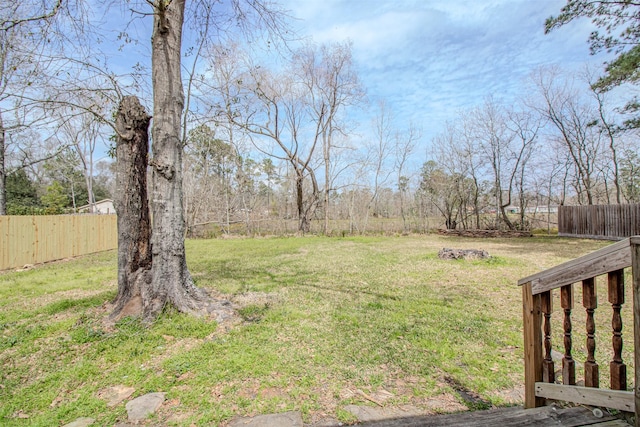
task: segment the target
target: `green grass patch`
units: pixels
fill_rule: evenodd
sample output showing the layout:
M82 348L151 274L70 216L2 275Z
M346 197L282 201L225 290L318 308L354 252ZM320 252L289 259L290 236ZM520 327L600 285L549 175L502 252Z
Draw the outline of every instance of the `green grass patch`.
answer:
M402 237L288 238L197 240L187 242L188 263L197 285L225 295L236 304L241 322L227 331L209 319L187 316L168 308L152 326L146 326L137 319L125 318L112 328L103 326L108 304L116 294L116 253L110 252L43 266L27 271L0 273L0 424L9 426L66 424L80 417L95 417L97 425L111 425L126 421L125 402L109 409L100 392L117 384L136 388L133 397L154 391L165 391L169 400L154 420L169 425L216 425L237 416L292 410L301 411L307 423L327 415L347 423L355 419L342 409L348 404L367 404L362 394L386 393L385 405L409 404L427 408L429 399L446 396L473 409L509 403L502 392L523 386L521 290L515 285L518 279L603 246L608 243L546 237L484 240L430 236ZM488 260L446 261L436 258L441 247L485 249L493 256ZM626 346L624 360L632 361Z

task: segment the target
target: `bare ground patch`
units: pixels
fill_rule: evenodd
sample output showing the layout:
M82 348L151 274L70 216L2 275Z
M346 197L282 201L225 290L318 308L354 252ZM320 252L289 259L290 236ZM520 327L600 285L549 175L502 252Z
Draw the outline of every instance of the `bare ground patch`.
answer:
M41 308L58 301L66 299L72 300L76 300L93 297L107 292L110 290L115 289L116 283L112 281L104 285L99 289L72 289L61 291L57 291L37 296L19 297L12 302L12 308L15 308L23 310Z

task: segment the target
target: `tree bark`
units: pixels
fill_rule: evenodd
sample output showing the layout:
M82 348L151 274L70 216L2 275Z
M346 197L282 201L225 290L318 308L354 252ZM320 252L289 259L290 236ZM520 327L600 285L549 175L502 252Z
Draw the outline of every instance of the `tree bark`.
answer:
M151 228L147 192L147 159L149 146L148 131L150 118L136 96L127 96L121 101L115 122L118 134L116 148L116 178L117 190L114 197L118 226L118 294L116 298L114 310L110 317L113 321L126 316L138 316L142 314L146 295L150 294L152 257L151 244Z
M182 168L181 118L184 106L184 96L181 75L181 37L184 18L185 0L174 0L170 2L159 0L155 2L154 25L152 40L152 78L154 106L152 132L153 139L152 150L153 157L150 163L152 167L152 200L153 226L152 247L153 251L152 284L149 294L144 301L143 318L150 320L157 316L168 303L182 312L201 313L209 298L205 290L196 287L187 268L184 241L185 224L183 211Z
M304 208L304 187L303 189L304 180L303 171L299 169L294 165L295 170L296 174L295 182L296 186L296 203L298 215L298 232L302 234L308 233L310 229L310 225L309 220L306 215L306 212Z

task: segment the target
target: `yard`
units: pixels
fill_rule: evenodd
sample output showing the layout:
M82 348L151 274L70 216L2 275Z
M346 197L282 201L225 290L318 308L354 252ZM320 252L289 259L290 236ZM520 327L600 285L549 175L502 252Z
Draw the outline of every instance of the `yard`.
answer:
M100 425L112 425L127 418L123 402L110 406L105 394L111 387L134 388L131 398L153 391L167 392L167 401L150 422L172 425L222 425L234 416L299 410L308 424L326 419L354 421L342 408L351 403L390 406L409 406L429 413L520 404L523 374L521 291L516 284L518 279L607 245L609 242L540 237L521 239L466 239L431 235L399 237L220 239L187 241L187 259L196 284L228 298L238 307L238 319L222 326L206 319L191 318L169 310L149 329L129 317L110 329L102 321L116 292L116 251L45 265L25 271L0 273L0 425L61 425L89 415ZM611 312L603 290L597 315L599 361L603 376L608 372ZM436 256L442 247L485 249L493 256L490 260L444 261ZM584 311L578 291L574 319L574 350L584 349ZM624 309L625 343L633 343L629 302ZM626 348L623 357L633 373L631 348ZM560 334L556 328L553 340L555 348L562 353Z

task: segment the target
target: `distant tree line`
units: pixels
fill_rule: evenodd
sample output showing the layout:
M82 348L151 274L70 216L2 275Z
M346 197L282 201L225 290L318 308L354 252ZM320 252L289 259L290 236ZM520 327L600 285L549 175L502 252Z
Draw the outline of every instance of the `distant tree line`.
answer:
M585 76L564 75L558 68L540 69L531 75L529 96L516 106L507 106L489 95L482 105L461 113L445 125L443 131L434 138L426 159L415 151L421 133L417 125L398 131L394 116L384 104L377 104L368 141L356 136L350 114L366 110L361 89L354 74L347 93L324 98L331 88L318 88L320 77L293 71L302 64L293 63L280 74L272 76L264 67L243 68L236 52L225 81L202 80L193 85L208 86L207 96L200 94L199 108L207 107L210 113L199 116L185 136L184 173L184 206L188 234L200 235L208 233L254 233L260 230L286 230L276 223L296 221L296 227L287 231L309 232L313 222L315 231L327 233L365 233L373 230L370 220L395 219L397 232L422 232L435 227L526 230L532 226L531 219L564 204L640 203L640 163L636 129L624 126L625 115L617 113L617 106L604 94L593 90ZM73 139L74 132L57 134L62 149L44 161L7 173L7 214L57 213L70 212L93 201L109 197L114 190L112 163L106 158L94 163L86 137ZM324 73L341 54L349 54L349 44L334 46L339 54L327 47L306 55L319 55L324 63L305 63L307 73ZM331 108L330 100L345 99Z
M319 45L310 42L266 56L239 39L227 38L215 44L205 37L207 21L203 17L199 34L185 50L185 110L182 133L183 201L187 234L244 232L250 234L266 230L362 233L373 231L380 220L394 220L398 232L425 231L433 227L525 230L532 227L532 220L562 204L640 203L640 164L635 104L625 93L636 77L598 78L593 70L571 75L557 68L533 69L518 101L507 105L498 94L488 94L483 103L438 126L443 129L431 142L422 139L429 122L407 124L383 102L368 100L356 71L350 42ZM1 179L0 214L65 213L115 194L112 160L107 155L113 136L112 116L123 93L134 92L151 99L142 81L149 71L138 64L125 76L109 71L109 55L87 48L86 35L55 50L56 28L48 19L45 10L40 20L14 22L5 17L5 27L0 28L0 81ZM575 17L569 9L546 23L549 30ZM24 2L12 12L16 16L25 11L37 15L38 2ZM71 18L77 1L65 9ZM431 148L425 153L417 148L427 142ZM64 21L67 16L59 12L56 19ZM123 44L132 42L123 32Z
M536 69L527 83L528 95L515 105L507 105L488 95L483 104L459 114L433 140L426 161L416 162L416 144L421 136L417 125L398 131L396 121L383 103L371 123L369 139L364 142L349 132L349 115L343 111L363 107L355 96L335 110L343 114L330 143L324 137L328 124L323 122L326 109L311 90L320 79L293 72L295 64L283 74L273 75L264 67L244 68L235 52L234 75L227 75L227 81L207 84L228 89L233 96L207 98L213 109L214 126L201 125L190 132L185 157L187 218L190 228L214 223L222 233L240 229L250 233L269 221L298 219L298 231L306 232L314 219L317 231L360 233L371 231L370 218L396 219L398 231L424 231L432 227L529 230L533 220L555 211L560 204L636 203L640 201L640 176L636 128L624 125L629 116L619 113L611 95L595 90L589 74L569 75L556 68ZM320 70L332 69L336 56L316 54L327 64L315 65ZM348 45L338 47L344 52Z
M69 150L65 150L52 158L26 169L9 170L6 180L7 215L47 215L69 213L76 213L80 207L85 207L86 212L93 212L90 203L111 197L113 190L113 175L110 162L103 161L94 166L96 170L91 178L92 184L89 191L80 161L75 153Z

